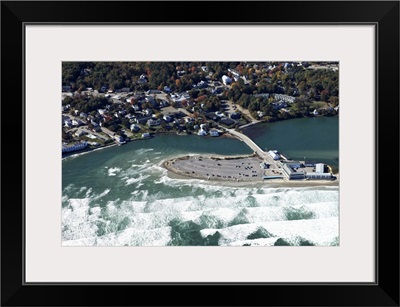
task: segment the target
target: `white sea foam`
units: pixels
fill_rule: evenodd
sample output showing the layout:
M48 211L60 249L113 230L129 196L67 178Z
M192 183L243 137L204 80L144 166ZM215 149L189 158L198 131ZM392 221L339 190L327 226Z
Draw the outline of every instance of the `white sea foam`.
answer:
M170 235L171 231L170 227L165 227L161 228L148 230L139 230L131 228L126 229L120 232L110 234L98 237L97 240L96 245L103 246L165 246L169 243L171 238Z
M149 177L151 176L149 175L140 175L136 178L129 178L125 181L126 183L126 185L131 185L135 183L142 183L142 181L143 181Z
M298 244L300 239L304 239L316 245L321 246L330 245L335 238L339 236L338 229L338 218L332 217L333 218L301 220L283 221L278 221L263 223L237 225L217 230L222 236L219 242L222 245L232 245L236 242L246 241L248 236L256 231L259 227L263 228L274 237L282 238L286 241L295 245ZM202 231L203 236L212 232L210 231Z
M154 149L152 148L143 148L135 150L135 155L139 156L143 155L148 152L154 151Z
M62 234L63 246L82 245L119 246L126 245L158 246L167 244L171 241L170 226L172 221L191 221L205 228L201 230L202 236L213 235L217 230L221 235L219 245L273 245L278 238L283 238L287 243L298 244L303 239L317 245L329 245L338 237L339 203L338 189L293 188L241 187L218 186L199 180L175 180L161 175L169 189L162 188L159 192L151 193L147 190L135 190L131 192L131 199L120 201L116 199L107 203L105 207L101 207L95 202L109 193L110 188L94 196L92 189L80 189L86 196L82 199L62 199L69 204L62 209ZM143 171L139 174L133 167L125 171L119 171L125 185L137 184L135 188L149 180L151 172ZM249 235L256 231L261 227L273 237L248 239ZM165 172L157 165L149 165L153 172L158 168ZM69 185L64 191L72 191L73 186ZM127 176L129 172L136 172L136 176ZM301 220L295 218L306 218Z
M79 239L91 237L96 237L97 226L92 222L99 218L100 212L89 212L90 207L89 206L90 200L88 197L83 199L70 199L67 207L62 208L62 239L63 241Z
M111 167L113 168L109 168L108 171L108 175L111 176L116 176L117 173L121 171L121 168L115 167Z

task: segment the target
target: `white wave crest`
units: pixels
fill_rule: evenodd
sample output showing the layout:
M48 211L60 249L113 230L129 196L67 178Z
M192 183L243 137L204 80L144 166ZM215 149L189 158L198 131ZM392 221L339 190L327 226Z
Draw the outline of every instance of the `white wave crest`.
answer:
M116 176L117 173L121 171L121 168L115 167L111 168L109 168L108 171L108 176Z

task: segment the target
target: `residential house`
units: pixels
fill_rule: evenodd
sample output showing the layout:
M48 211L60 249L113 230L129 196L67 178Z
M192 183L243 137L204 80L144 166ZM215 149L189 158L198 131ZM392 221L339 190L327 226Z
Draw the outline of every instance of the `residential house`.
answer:
M64 126L68 128L71 128L72 127L72 123L70 119L68 119L64 121Z
M161 124L161 121L158 119L154 119L152 118L148 120L147 123L148 126L157 126Z
M130 127L130 130L134 132L138 132L141 128L137 125L136 124L132 124Z
M142 116L144 117L136 118L135 117L134 121L139 124L143 124L142 125L146 124L149 119L153 119L152 118L151 116Z
M74 134L75 136L79 137L85 134L81 129L77 129Z
M219 132L215 129L211 129L210 132L210 136L214 137L218 137L219 136Z
M163 118L166 122L172 122L173 120L172 116L168 115L164 115Z
M151 96L146 96L145 99L149 104L150 102L151 107L153 108L157 108L158 106L156 100Z
M225 117L221 119L220 122L220 123L224 125L229 126L233 125L236 122L233 120Z
M202 136L208 135L206 134L208 133L204 130L200 129L197 134L197 135Z
M225 75L222 76L222 81L224 85L228 85L232 83L232 79Z
M137 81L138 84L142 84L147 83L147 78L145 74L142 74Z
M77 126L84 124L82 122L82 121L78 119L77 121L77 119L73 119L72 121L72 125Z
M232 119L240 119L241 118L241 114L237 112L235 112L231 114L230 117Z
M125 144L126 142L124 139L124 137L119 135L115 135L114 138L115 139L117 143L121 144Z

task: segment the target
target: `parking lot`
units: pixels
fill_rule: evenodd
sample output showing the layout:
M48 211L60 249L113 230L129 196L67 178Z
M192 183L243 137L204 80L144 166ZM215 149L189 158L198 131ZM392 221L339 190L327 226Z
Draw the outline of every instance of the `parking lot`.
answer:
M186 157L167 161L165 165L170 170L182 175L211 180L228 180L241 181L262 180L263 173L263 169L260 167L261 159L257 157L244 157L236 158L222 157L218 158L197 156Z

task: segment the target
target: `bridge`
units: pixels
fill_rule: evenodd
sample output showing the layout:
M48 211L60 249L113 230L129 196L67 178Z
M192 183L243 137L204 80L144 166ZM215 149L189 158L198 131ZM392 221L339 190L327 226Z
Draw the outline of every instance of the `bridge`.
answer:
M237 131L233 129L227 129L228 133L229 133L244 142L262 159L266 162L270 164L274 164L277 162L273 160L273 159L268 153L264 151L253 141L247 136L242 133Z

